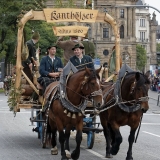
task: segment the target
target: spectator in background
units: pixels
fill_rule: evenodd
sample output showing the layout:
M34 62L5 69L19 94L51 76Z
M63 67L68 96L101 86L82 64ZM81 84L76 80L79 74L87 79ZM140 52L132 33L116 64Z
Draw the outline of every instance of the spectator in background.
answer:
M156 67L155 71L155 75L157 78L158 74L158 67Z

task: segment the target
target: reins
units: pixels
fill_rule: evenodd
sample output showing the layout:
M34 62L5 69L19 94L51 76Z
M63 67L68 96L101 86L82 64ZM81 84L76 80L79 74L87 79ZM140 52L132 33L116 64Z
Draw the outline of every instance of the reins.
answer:
M115 89L115 84L114 87L109 90L108 94L106 94L104 95L104 99L107 98L108 95L111 95L112 97L108 102L104 104L101 108L103 108L103 109L99 111L101 112L105 111L117 105L125 104L129 103L127 104L137 104L135 105L140 106L139 102L141 102L148 101L149 99L149 97L148 96L137 98L139 99L135 99L127 101L121 98L122 97L121 95L121 91L120 94L120 98L118 95L114 96L113 94L110 94L111 91ZM128 72L126 72L122 79L120 83L122 85L123 82L125 77L126 76ZM132 91L134 90L135 86L136 83L134 81L134 86L132 87ZM115 102L113 105L109 106L111 103L112 103ZM108 106L109 107L105 108L104 107ZM121 101L118 100L121 99Z
M93 91L95 92L90 93L90 95L86 96L86 97L76 92L66 85L62 84L64 83L59 83L64 86L65 86L65 87L73 92L86 100L90 100L89 99L88 97L91 95L93 97L98 95L102 95L102 90L100 89L97 91Z
M88 100L88 97L86 97L76 92L66 85L62 83L59 83L64 86L68 89L72 91L74 93L78 95L86 100Z
M142 114L139 125L137 133L135 140L135 144L137 141L137 140L141 126L142 118L143 118L143 114Z
M131 101L127 101L123 102L125 101L118 103L117 101L112 105L108 107L103 109L104 110L100 110L100 112L106 111L107 110L115 106L120 104L124 104L134 102L136 102L136 100L129 100ZM116 100L116 98L112 98L109 102L101 106L104 107L110 104L111 102L110 101ZM144 99L146 99L144 98L149 99L148 97L143 97L139 98L139 101L137 102L144 101ZM145 101L149 101L147 100L145 100Z

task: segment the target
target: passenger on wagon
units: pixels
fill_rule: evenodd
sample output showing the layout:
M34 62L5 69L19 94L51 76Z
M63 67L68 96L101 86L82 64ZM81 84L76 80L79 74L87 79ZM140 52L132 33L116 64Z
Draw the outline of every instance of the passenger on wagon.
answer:
M40 64L39 72L41 76L40 77L39 79L38 77L38 81L43 87L43 92L42 90L43 94L47 86L51 83L55 81L59 81L60 74L62 70L63 66L63 64L60 58L56 56L56 51L57 47L56 45L52 45L48 47L47 50L48 55L42 58Z
M86 55L83 54L83 51L84 47L79 44L77 44L71 49L73 50L75 55L74 56L70 58L70 60L75 67L79 70L84 68L86 67L94 70L94 65L92 61L92 58L90 56Z
M64 37L59 37L56 44L58 45L56 46L64 50L63 57L64 55L64 64L66 65L69 60L74 54L73 50L72 49L76 44L80 44L82 46L84 45L78 40L78 36L70 36L70 40L63 40Z
M24 72L31 81L33 82L33 78L32 71L34 65L35 65L34 63L37 63L36 50L35 44L38 43L39 39L40 39L40 35L39 33L35 31L32 36L32 40L31 38L30 40L26 42L29 52L28 58L24 61L22 62L23 68L24 66L23 70ZM33 61L34 58L34 62Z

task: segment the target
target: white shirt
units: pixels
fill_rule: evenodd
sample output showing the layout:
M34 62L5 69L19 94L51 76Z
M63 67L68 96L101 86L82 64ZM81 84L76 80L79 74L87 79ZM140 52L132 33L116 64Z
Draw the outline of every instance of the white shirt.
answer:
M80 42L77 40L71 40L75 42Z
M77 57L79 60L81 64L81 61L83 57L82 55L82 58Z
M52 61L52 64L55 59L55 58L56 57L52 58L49 56Z
M90 41L88 39L84 39L83 41Z

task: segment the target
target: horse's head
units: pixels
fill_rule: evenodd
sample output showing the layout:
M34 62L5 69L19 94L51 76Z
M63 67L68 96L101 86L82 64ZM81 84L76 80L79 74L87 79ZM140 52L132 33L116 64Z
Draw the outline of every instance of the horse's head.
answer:
M130 83L129 89L130 88L128 95L129 99L132 100L136 100L134 101L138 104L140 104L141 108L142 111L145 112L149 109L148 100L148 92L150 84L149 77L149 72L146 72L146 74L141 74L143 73L136 72L129 80L129 76L128 79L128 83ZM127 77L126 75L126 79L127 81Z
M95 107L97 108L101 107L102 103L103 105L103 100L102 91L100 87L100 80L99 73L101 69L101 68L96 70L95 72L95 70L91 70L87 68L85 68L84 78L81 84L81 92L86 96L91 96L89 97L93 98Z

